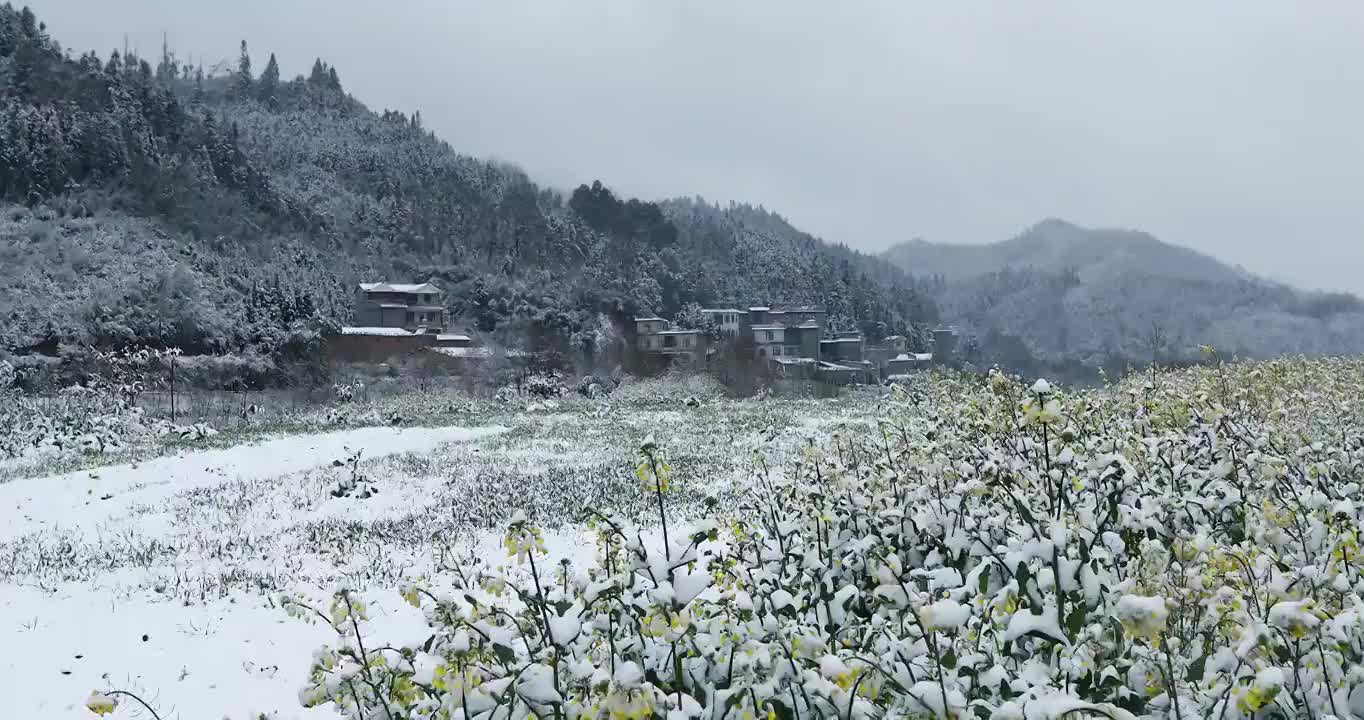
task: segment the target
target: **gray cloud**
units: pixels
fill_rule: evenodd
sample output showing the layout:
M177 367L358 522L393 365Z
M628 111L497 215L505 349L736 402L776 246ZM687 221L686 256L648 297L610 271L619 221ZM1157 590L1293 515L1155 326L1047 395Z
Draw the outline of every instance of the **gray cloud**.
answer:
M539 180L564 188L599 177L623 192L648 197L692 195L761 203L818 235L872 251L915 236L956 243L1001 240L1044 216L1059 216L1082 224L1138 228L1303 287L1364 290L1364 205L1356 199L1364 185L1364 102L1357 70L1364 65L1364 5L1352 0L1288 3L1271 0L1148 1L1125 6L1070 0L1039 3L975 3L587 0L399 0L379 4L349 0L239 0L227 4L177 0L34 0L33 6L59 39L76 51L121 47L124 35L146 55L159 49L163 30L179 55L231 60L240 39L247 38L259 68L274 50L287 76L306 71L316 55L336 64L348 89L374 108L420 109L427 125L464 152L515 161Z

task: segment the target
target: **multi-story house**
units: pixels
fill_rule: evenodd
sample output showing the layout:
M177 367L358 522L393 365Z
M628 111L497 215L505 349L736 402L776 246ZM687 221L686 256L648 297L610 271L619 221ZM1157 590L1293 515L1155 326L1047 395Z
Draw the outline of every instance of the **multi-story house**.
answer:
M696 329L674 329L666 320L656 317L637 317L635 321L636 347L639 351L647 354L671 356L676 360L687 362L704 356L706 349L706 337L704 331Z
M835 363L852 362L861 362L865 360L865 345L863 337L860 333L850 332L841 332L834 338L820 340L820 354L819 359Z
M739 316L740 323L739 338L743 344L752 346L754 357L760 359L796 357L819 360L820 347L819 342L824 333L826 314L823 309L815 306L753 306Z
M431 283L405 284L378 282L379 283L360 283L354 310L356 327L386 328L400 328L412 331L421 329L438 332L446 328L446 313L443 303L443 291Z
M755 357L761 360L778 358L785 356L785 344L786 326L772 323L751 324L750 328Z
M938 364L952 364L955 360L957 340L957 334L954 328L938 328L933 331L933 353L934 362Z
M713 320L724 335L735 336L739 335L747 313L738 309L728 308L720 308L716 309L703 309L702 313L709 320Z

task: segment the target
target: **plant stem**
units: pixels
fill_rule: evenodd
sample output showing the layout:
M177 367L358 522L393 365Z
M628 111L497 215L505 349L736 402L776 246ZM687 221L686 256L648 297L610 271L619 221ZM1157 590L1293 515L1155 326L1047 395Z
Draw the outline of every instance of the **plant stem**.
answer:
M662 479L659 475L656 454L650 449L648 456L653 475L654 483L664 542L665 561L671 562L670 546L663 495ZM669 567L668 573L671 578L673 568Z

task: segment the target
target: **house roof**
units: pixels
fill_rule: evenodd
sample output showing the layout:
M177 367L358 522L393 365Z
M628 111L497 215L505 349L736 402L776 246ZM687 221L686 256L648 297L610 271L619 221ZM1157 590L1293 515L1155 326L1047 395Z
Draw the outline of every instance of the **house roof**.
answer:
M825 339L821 339L821 344L844 343L857 343L862 342L862 338L858 337L859 338L845 338Z
M701 330L691 329L671 329L669 330L663 330L656 334L661 335L683 335L698 334L702 332Z
M388 292L408 294L424 293L429 294L444 294L441 289L429 283L411 284L399 284L383 282L375 283L360 283L361 290L368 292Z
M664 322L664 319L659 317L634 317L635 322Z
M414 335L414 334L402 328L382 327L342 327L340 332L345 335L386 336L398 336L402 337Z
M470 336L462 334L437 334L436 337L438 341L469 341L471 340Z
M729 308L720 308L712 309L708 308L706 309L702 309L701 313L742 313L743 311L737 309Z
M820 361L819 366L821 370L840 372L844 371L851 372L855 370L855 368L850 367L826 361Z
M757 311L761 312L770 310L770 307L764 306L753 306L748 309L751 311Z
M758 330L785 330L787 326L779 324L760 324L758 325L753 325L751 329Z

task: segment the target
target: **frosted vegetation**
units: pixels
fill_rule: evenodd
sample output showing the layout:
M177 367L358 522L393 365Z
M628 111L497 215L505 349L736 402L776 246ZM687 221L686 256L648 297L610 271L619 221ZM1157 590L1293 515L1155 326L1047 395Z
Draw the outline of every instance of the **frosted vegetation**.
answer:
M94 353L97 369L84 383L71 386L52 396L35 396L14 389L18 374L10 363L0 360L0 442L0 472L22 467L45 468L68 463L110 459L157 443L202 440L218 435L216 429L200 423L176 424L162 418L149 418L135 402L144 389L141 378L148 366L165 362L178 351L143 351L128 353Z
M551 561L542 511L505 507L499 521L502 559L446 557L404 578L399 595L424 612L429 632L410 644L373 635L357 587L343 583L330 599L286 594L277 599L291 614L334 628L337 641L317 651L299 700L355 718L671 717L1312 718L1364 717L1364 636L1359 548L1361 448L1353 410L1364 398L1364 364L1354 359L1213 366L1132 379L1104 389L1076 393L995 373L987 380L946 376L893 392L870 423L834 424L773 458L761 433L729 451L749 454L734 480L716 484L707 466L686 467L694 439L672 436L666 416L633 453L634 489L584 503L577 517L597 540L595 556L578 564ZM725 485L735 499L694 506L684 499L700 487L708 498Z

